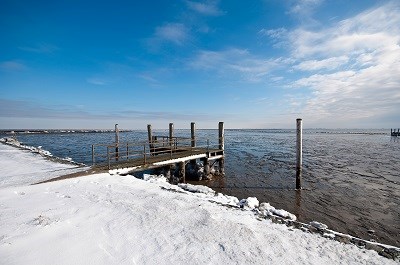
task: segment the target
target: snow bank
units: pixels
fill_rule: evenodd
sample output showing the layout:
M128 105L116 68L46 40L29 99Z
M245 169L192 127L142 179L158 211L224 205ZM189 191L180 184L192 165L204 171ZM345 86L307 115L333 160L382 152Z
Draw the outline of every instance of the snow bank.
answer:
M162 177L146 176L145 181L129 176L113 176L108 173L99 174L30 186L6 187L0 188L0 252L1 264L176 264L345 264L396 264L396 262L379 256L377 252L359 248L354 245L342 243L275 223L268 219L260 219L257 212L266 211L272 213L274 208L268 204L262 203L257 208L258 200L249 197L244 201L246 207L240 208L240 202L237 198L213 192L205 188L188 185L172 185L164 181ZM18 159L10 160L8 167L22 166ZM221 207L230 203L232 207ZM1 159L6 154L0 152Z
M160 182L154 183L137 179L131 176L116 177L105 173L90 176L31 186L7 188L0 189L0 214L2 218L0 229L0 254L3 264L196 264L264 264L268 263L283 264L384 264L395 264L395 262L381 257L374 251L360 249L353 245L343 244L313 234L309 234L264 220L260 221L256 218L253 211L236 208L223 207L191 192L183 193L160 189Z
M63 175L78 172L87 169L70 164L55 163L44 158L40 155L0 143L0 187L16 186L36 183Z

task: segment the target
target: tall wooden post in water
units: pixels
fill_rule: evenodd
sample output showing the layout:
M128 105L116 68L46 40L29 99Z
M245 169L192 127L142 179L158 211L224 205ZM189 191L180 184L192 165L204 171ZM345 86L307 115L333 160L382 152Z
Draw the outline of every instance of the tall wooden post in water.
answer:
M191 146L192 148L196 147L195 129L195 123L193 122L191 122ZM196 160L191 160L190 162L192 169L195 169L196 167Z
M116 151L115 156L116 161L118 161L119 157L119 133L118 124L115 124L115 142L116 146L115 153Z
M224 150L224 122L219 122L219 148L220 150Z
M195 123L193 122L191 122L191 147L195 147L196 145L195 130Z
M148 138L150 153L151 154L153 150L153 146L152 144L153 140L152 133L152 128L151 124L148 124L147 126L148 134Z
M174 125L173 123L169 123L169 144L171 148L173 144Z
M302 166L302 119L298 118L296 121L297 128L296 131L297 136L296 147L296 189L301 189Z
M219 148L220 150L224 150L224 122L219 122ZM222 175L224 175L224 157L220 158L218 162L219 162L219 173Z

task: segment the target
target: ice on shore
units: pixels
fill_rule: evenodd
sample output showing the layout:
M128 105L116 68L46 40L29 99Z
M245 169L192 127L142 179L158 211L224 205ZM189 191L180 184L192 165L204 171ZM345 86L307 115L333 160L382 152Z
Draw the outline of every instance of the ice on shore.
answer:
M242 209L243 208L253 209L259 206L259 202L257 198L253 197L248 197L250 198L240 200L239 205Z
M315 221L311 221L313 222L310 222L311 227L319 229L327 229L328 227L328 226L322 223Z
M267 216L276 215L285 219L293 220L294 221L297 219L295 215L288 212L282 209L276 209L268 203L262 202L259 207L259 211L264 215Z

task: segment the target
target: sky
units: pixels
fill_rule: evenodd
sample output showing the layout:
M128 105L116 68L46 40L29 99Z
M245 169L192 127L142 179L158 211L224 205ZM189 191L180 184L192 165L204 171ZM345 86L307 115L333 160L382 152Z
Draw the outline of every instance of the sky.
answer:
M302 118L304 128L397 128L400 124L400 1L370 0L234 0L116 1L39 1L0 0L0 129L46 129L69 128L79 129L112 128L117 122L121 129L145 129L148 123L157 128L168 128L168 123L173 122L176 128L190 128L190 122L196 122L198 128L217 128L219 121L224 121L226 128L296 128L296 118Z

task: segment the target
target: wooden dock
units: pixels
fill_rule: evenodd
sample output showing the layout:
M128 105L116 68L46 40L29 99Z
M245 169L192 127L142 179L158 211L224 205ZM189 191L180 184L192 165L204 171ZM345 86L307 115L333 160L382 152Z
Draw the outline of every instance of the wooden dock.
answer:
M224 174L224 124L220 121L219 128L218 139L211 140L197 138L195 132L195 123L191 123L191 133L190 137L174 137L173 123L169 124L169 136L157 136L153 135L151 125L148 125L148 140L146 141L131 143L123 143L119 141L119 132L117 124L115 129L116 137L115 143L107 144L92 144L92 158L93 168L119 171L125 174L149 169L162 168L167 171L167 175L178 166L178 175L179 181L185 182L186 178L186 168L187 164L196 165L198 160L202 162L204 167L204 175L209 176L211 172L211 167L218 161L218 174Z
M400 137L400 128L399 130L398 128L396 133L396 129L391 129L391 136Z

